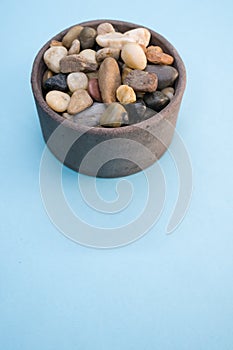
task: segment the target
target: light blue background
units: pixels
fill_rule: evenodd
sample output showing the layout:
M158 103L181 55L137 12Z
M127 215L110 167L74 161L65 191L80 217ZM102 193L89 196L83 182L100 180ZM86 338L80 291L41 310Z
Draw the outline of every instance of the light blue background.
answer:
M233 207L232 124L232 62L233 8L231 0L175 1L92 1L11 1L2 0L0 5L1 17L1 134L0 139L1 179L0 225L1 231L0 262L0 348L6 350L68 350L80 349L187 350L229 350L233 348L233 240L232 211ZM193 168L194 186L190 208L181 225L171 236L164 233L177 195L177 181L175 168L168 153L160 161L167 180L167 196L164 211L159 221L148 234L133 244L119 249L109 250L94 250L77 245L60 234L50 221L44 209L41 199L38 180L40 160L44 146L29 84L31 65L38 50L48 39L61 30L73 24L96 18L109 18L126 20L148 26L163 35L175 45L184 60L188 75L188 82L176 130L182 135L190 155ZM77 188L77 174L66 168L63 175L65 189L70 200L83 218L89 219L89 209L81 201ZM135 188L135 201L128 217L137 212L145 196L146 184L142 173L129 178ZM116 180L103 180L98 182L99 191L107 199L114 199ZM118 223L117 217L108 216L104 222ZM97 224L104 221L95 217Z

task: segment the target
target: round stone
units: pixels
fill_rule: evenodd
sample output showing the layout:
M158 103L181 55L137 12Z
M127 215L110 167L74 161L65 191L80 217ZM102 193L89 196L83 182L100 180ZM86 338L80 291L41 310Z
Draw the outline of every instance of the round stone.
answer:
M103 102L106 103L111 103L116 101L116 92L117 88L121 85L121 77L119 67L116 60L113 58L109 57L104 60L101 64L99 69L99 73L98 77L99 81L99 86Z
M158 78L158 89L161 90L165 88L173 85L178 76L178 72L174 67L167 65L150 65L148 64L145 70L156 74Z
M91 78L90 80L89 78L88 87L88 91L90 95L95 101L102 102L102 99L99 87L98 79L96 78Z
M60 63L61 59L67 56L67 52L68 53L66 48L62 46L53 46L46 50L43 57L44 57L44 61L47 66L51 71L55 73L59 73L60 71Z
M46 94L46 101L49 107L55 111L58 112L64 112L67 110L70 100L70 96L67 94L63 92L55 90L51 91Z
M146 93L144 97L144 100L147 106L148 107L158 112L162 110L163 108L167 106L170 101L169 98L160 91L156 91L151 93Z
M123 124L128 124L128 116L127 112L123 106L119 103L115 102L115 103L110 104L102 115L99 122L101 126L110 127L119 127Z
M83 29L83 27L79 25L72 27L63 38L62 40L62 44L67 48L69 49L71 46L74 40L77 39L79 35Z
M115 32L115 30L113 26L111 26L113 25L107 22L103 23L102 22L99 26L98 24L97 30L97 34L99 35L103 35L108 33Z
M78 89L87 89L88 83L88 79L85 73L80 72L76 72L74 73L70 73L67 77L67 83L70 91L73 92Z
M125 45L124 44L121 54L122 59L128 67L135 69L144 70L147 64L147 59L142 47L139 44L135 43L129 43Z
M90 49L94 46L95 42L95 40L97 33L95 29L90 27L84 27L84 28L81 32L79 36L79 38L82 49Z
M67 112L70 114L76 114L84 110L89 107L93 104L93 100L92 99L86 90L82 89L78 89L72 94L69 105L68 106Z
M56 90L66 92L68 89L67 82L67 78L65 74L60 73L51 77L44 82L44 88L49 91L50 90Z
M132 103L136 101L136 95L134 91L131 86L125 85L120 85L116 91L116 94L117 98L120 103L125 104Z

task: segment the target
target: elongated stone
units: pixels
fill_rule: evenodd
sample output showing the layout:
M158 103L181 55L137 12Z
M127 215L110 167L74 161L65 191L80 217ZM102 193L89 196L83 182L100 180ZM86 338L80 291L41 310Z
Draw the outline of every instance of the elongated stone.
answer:
M146 93L144 97L144 100L147 106L148 107L158 112L162 110L163 108L167 106L170 101L169 98L160 91L156 91L152 93Z
M72 116L72 120L75 124L80 125L85 125L89 127L95 127L100 125L100 119L107 107L105 104L101 103L94 102L93 105L82 111L74 115L66 114L65 118L70 119Z
M49 107L55 111L58 112L63 112L67 110L70 100L70 96L63 92L54 90L49 92L46 95L46 101Z
M98 79L96 78L91 78L90 80L89 78L88 87L88 91L90 95L95 101L102 102L102 99L99 87Z
M94 61L89 61L84 57L80 56L80 54L78 55L69 55L60 60L60 68L62 73L81 72L89 72L96 71L98 67L98 64L93 62Z
M95 40L97 33L95 29L90 27L84 27L80 34L79 35L79 39L82 49L90 49L94 46L95 42Z
M146 69L145 70L156 74L158 78L158 89L161 90L165 88L173 85L178 76L178 72L174 67L167 65L147 65Z
M99 81L99 86L103 102L106 103L111 103L116 101L116 92L117 88L121 85L121 80L120 71L117 62L114 58L109 57L104 60L101 64L99 69L99 73L98 77Z
M156 90L158 85L158 79L156 74L139 70L133 70L128 74L124 80L124 84L128 85L134 89L134 91L147 92L152 92Z
M79 54L80 50L80 41L77 39L75 39L72 43L70 48L68 52L68 55L77 54Z
M119 103L115 102L115 103L110 104L102 115L99 122L101 126L110 127L118 127L122 125L123 124L128 124L128 116L127 112L123 106Z
M121 52L121 57L122 59L128 67L141 70L145 69L147 62L146 56L142 48L139 44L135 43L128 43L124 45Z
M43 57L45 63L50 70L55 73L59 73L60 71L60 62L63 58L67 56L67 52L68 53L66 48L62 46L53 46L46 50Z
M82 89L78 89L72 94L69 105L68 104L67 112L70 114L76 114L84 110L89 107L93 104L93 101L87 91Z
M49 91L50 90L56 90L66 92L68 89L67 82L67 78L65 74L60 73L58 74L53 76L48 79L44 82L44 88Z
M73 41L78 38L79 35L83 29L83 27L79 25L72 27L63 38L62 40L62 44L67 48L69 49L70 48Z

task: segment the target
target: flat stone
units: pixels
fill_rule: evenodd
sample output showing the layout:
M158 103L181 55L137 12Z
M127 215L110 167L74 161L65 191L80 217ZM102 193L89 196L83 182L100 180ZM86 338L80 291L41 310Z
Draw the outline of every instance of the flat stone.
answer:
M82 72L87 72L96 71L98 67L98 65L99 64L88 61L85 57L80 56L80 54L76 55L69 55L60 60L60 68L62 73Z
M67 110L70 100L70 96L63 92L54 90L49 92L46 95L46 101L49 107L55 111L61 113L61 112L65 112Z
M74 40L77 39L79 35L83 29L83 27L79 25L72 27L63 38L62 40L62 44L67 48L69 49L71 46Z
M56 90L66 92L68 89L67 82L67 78L65 74L59 73L47 79L44 83L44 88L48 91L52 90Z
M72 43L70 48L68 52L68 55L79 54L80 50L80 41L77 39L75 39Z
M85 73L81 72L77 72L73 73L70 73L67 77L67 83L70 91L73 92L78 89L87 89L88 85L88 79Z
M102 22L99 26L98 24L97 30L97 34L99 35L103 35L108 33L115 32L115 30L113 26L111 26L113 25L107 22L103 23Z
M95 29L90 27L84 27L79 36L79 38L82 49L88 49L93 47L95 43L95 39L97 35L97 33Z
M98 79L96 78L91 78L90 80L89 78L88 87L88 91L90 95L95 101L102 102L102 99L99 87Z
M112 48L103 48L99 50L98 50L96 54L97 63L98 62L102 62L105 58L110 57L114 58L114 59L118 60L120 55L120 49Z
M103 102L106 103L111 103L116 101L116 92L117 88L121 85L121 77L119 67L116 60L113 58L109 57L104 60L101 64L99 69L99 73L98 77L99 81L99 86Z
M128 67L135 69L144 70L147 64L147 59L142 47L139 44L135 43L128 43L124 45L121 52L121 57L122 59Z
M149 72L154 73L157 75L158 79L158 89L161 90L165 88L173 85L178 76L178 72L174 67L167 65L147 65L145 71Z
M101 103L94 102L92 106L77 114L73 115L73 119L72 119L75 124L81 125L85 125L89 127L95 127L100 125L100 119L107 107L105 104ZM69 117L67 118L70 118L70 114Z
M92 99L86 90L82 89L78 89L72 94L69 105L68 104L67 112L70 114L76 114L84 110L89 107L93 104L93 100Z
M156 91L151 93L146 93L144 97L144 101L149 108L153 109L158 112L162 110L163 108L167 106L170 101L169 98L160 91Z
M136 43L141 44L146 47L148 46L150 39L151 35L149 31L145 28L138 28L127 31L126 33L113 32L101 35L96 36L96 41L100 47L111 47L115 48L122 49L125 44L130 43Z
M104 113L102 115L99 121L101 126L110 127L118 127L122 125L123 124L128 124L128 116L127 112L123 106L119 103L115 102L116 103L111 103L106 109Z
M62 46L53 46L46 50L43 57L45 63L50 70L55 73L59 73L60 71L60 60L67 56L67 52L68 53L66 48Z
M134 91L145 92L152 92L156 90L158 85L158 79L156 74L139 70L132 70L126 77L123 82L124 84L128 85L134 89Z
M120 85L116 91L117 100L122 104L127 104L132 103L136 101L136 95L134 91L131 86L125 85Z
M166 87L168 88L164 88L163 90L160 91L167 96L170 100L173 98L175 91L173 87Z

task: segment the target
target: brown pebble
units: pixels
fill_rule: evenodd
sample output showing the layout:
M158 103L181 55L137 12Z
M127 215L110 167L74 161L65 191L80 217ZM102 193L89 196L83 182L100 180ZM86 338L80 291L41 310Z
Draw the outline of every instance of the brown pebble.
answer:
M84 27L79 36L79 38L82 49L88 49L93 47L95 43L95 39L97 35L97 33L95 29L90 27Z
M81 89L77 89L72 95L68 106L67 111L70 114L76 114L84 110L89 107L93 104L93 100L92 99L86 90Z
M109 57L104 60L101 64L99 70L99 86L102 98L104 103L111 103L116 101L116 92L117 88L121 85L121 77L119 67L116 60L113 58Z
M55 46L63 46L62 42L56 40L52 40L50 43L50 47Z
M155 73L151 73L139 70L132 70L125 78L123 83L127 85L128 85L134 89L134 91L147 92L152 92L156 90L158 85L158 79L156 74Z
M98 79L97 78L93 78L89 80L88 87L88 91L90 95L95 101L102 102L102 99L99 87Z
M62 44L67 48L69 49L70 48L73 41L78 38L79 35L83 29L83 27L79 25L72 27L63 38L62 40Z
M60 60L60 68L62 73L81 72L87 72L96 71L98 67L98 66L97 62L90 61L85 57L79 55L73 54L75 55L69 55Z
M53 76L53 72L47 69L43 75L42 81L43 85L45 81Z
M170 65L173 63L174 59L173 57L163 52L161 48L159 46L155 46L151 45L153 46L149 46L146 51L146 56L148 61L155 64L163 64Z
M112 57L116 59L117 60L119 59L120 51L120 49L110 48L105 48L98 50L96 54L96 58L98 62L100 62L104 60L104 59L108 57Z
M80 50L80 41L77 39L75 39L72 43L70 48L68 52L68 55L77 54L79 54Z

